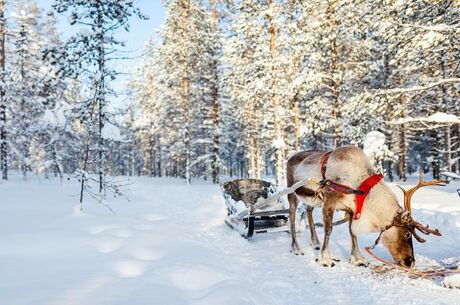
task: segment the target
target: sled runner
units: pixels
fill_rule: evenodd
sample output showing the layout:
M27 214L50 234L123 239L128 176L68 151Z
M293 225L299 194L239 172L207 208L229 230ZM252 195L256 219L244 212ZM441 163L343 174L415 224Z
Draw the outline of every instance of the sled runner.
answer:
M288 209L286 209L278 196L275 196L276 192L276 187L269 182L263 180L253 179L238 179L224 182L221 186L227 209L226 223L233 229L237 230L243 237L248 238L252 237L256 233L263 233L277 231L287 231Z

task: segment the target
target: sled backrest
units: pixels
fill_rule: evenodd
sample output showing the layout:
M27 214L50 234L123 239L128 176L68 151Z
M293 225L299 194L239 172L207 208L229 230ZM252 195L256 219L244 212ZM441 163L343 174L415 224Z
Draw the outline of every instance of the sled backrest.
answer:
M263 180L253 179L237 179L231 181L225 182L222 186L224 192L230 196L233 200L238 201L243 201L244 203L252 205L256 203L258 198L262 197L267 198L269 194L274 193L275 189L273 185L269 182Z

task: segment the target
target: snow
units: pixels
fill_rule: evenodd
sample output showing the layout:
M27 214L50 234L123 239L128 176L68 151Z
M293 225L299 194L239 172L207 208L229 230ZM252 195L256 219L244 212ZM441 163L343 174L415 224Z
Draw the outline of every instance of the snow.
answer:
M248 242L224 224L226 208L218 186L195 180L191 186L186 186L183 180L173 179L133 178L130 190L125 191L130 198L130 202L120 198L108 200L115 214L102 205L88 199L84 206L83 212L79 212L77 201L78 181L47 180L36 176L25 182L18 173L6 183L0 183L1 202L0 208L0 301L2 305L32 305L77 304L94 305L121 304L251 304L272 305L297 304L458 304L460 290L444 288L440 281L433 282L392 272L382 274L374 273L371 268L352 267L347 261L349 257L349 239L347 226L335 227L331 239L331 253L342 260L333 268L322 268L315 260L318 254L308 247L308 233L303 231L298 234L306 255L297 257L290 252L290 236L283 232L257 235ZM425 188L414 195L414 213L418 219L440 229L443 237L429 237L426 244L414 244L418 265L446 263L458 265L460 258L457 245L460 241L460 200L454 190L460 187L459 182L454 182L443 188ZM360 247L371 244L376 235L360 236ZM407 187L416 184L416 177L411 177L408 183L397 183ZM458 277L445 279L445 284L458 282ZM375 252L389 258L380 245ZM390 184L400 200L401 195L394 184ZM319 213L315 210L315 221L320 221Z
M42 120L45 124L55 127L64 127L66 123L65 110L67 110L63 107L61 107L56 110L52 110L48 109L45 110L43 115Z
M452 114L448 114L440 112L436 112L435 114L429 116L429 117L425 120L429 122L444 123L460 123L460 119L456 116Z
M364 150L365 154L369 157L373 155L377 152L380 151L385 144L385 136L383 133L376 131L372 131L367 134L366 135L364 141Z
M450 114L441 112L437 112L427 117L409 117L399 118L392 121L393 124L402 124L414 122L422 122L446 124L456 124L460 123L460 118L453 114Z
M460 175L452 172L448 172L444 171L445 172L441 172L440 175L443 176L444 176L455 179L460 179Z
M118 141L122 141L123 139L121 135L120 130L117 126L114 125L109 122L106 122L103 127L101 132L102 138L109 140Z
M46 109L44 112L42 119L45 123L52 126L56 126L57 125L57 121L56 117L53 112L49 109Z
M384 160L392 157L393 153L389 149L387 145L384 144L386 139L384 134L378 131L371 131L365 135L364 139L363 148L364 153L368 156L377 172L383 173L382 162Z
M283 138L279 137L281 138L274 139L272 145L273 147L277 149L281 149L285 147L286 145L283 139Z
M454 288L460 288L460 274L456 274L446 277L443 281L443 285L447 287Z

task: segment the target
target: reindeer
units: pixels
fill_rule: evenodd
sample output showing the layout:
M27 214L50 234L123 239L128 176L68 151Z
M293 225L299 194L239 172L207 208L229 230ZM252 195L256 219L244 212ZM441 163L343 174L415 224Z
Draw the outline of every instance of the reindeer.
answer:
M415 229L425 234L441 235L438 230L432 230L415 221L411 215L410 201L413 194L418 188L429 185L440 185L445 181L439 180L426 182L421 179L418 185L408 191L403 190L405 197L404 204L405 210L400 207L396 197L386 184L382 181L383 176L375 174L374 170L368 159L361 149L351 146L345 146L331 152L315 151L305 151L297 153L290 157L287 163L287 181L288 187L302 180L309 181L306 185L288 195L289 206L289 216L292 240L292 252L298 255L303 253L297 242L295 226L295 215L299 202L305 203L307 207L307 217L311 238L311 244L314 249L320 250L320 244L318 239L312 214L315 207L321 207L322 211L324 227L324 238L318 260L321 265L332 267L334 263L329 252L329 240L332 230L332 224L334 211L344 211L349 221L348 229L351 237L351 252L350 263L357 266L365 266L369 264L359 251L357 239L358 234L370 232L380 232L377 242L380 238L396 263L405 267L413 267L415 260L412 240L412 236L419 242L426 241L416 233ZM320 181L320 187L312 181Z

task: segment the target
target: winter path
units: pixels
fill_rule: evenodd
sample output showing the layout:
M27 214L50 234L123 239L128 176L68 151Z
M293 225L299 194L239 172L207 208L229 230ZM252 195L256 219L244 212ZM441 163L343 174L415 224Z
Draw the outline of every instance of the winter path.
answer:
M290 253L290 236L286 233L261 234L248 242L224 224L225 208L219 188L214 185L198 183L188 187L181 180L136 178L129 191L130 203L118 198L110 203L116 214L95 203L87 203L82 214L74 204L78 187L73 183L33 179L28 182L16 180L0 185L0 305L27 305L182 304L262 304L460 304L460 290L443 288L437 283L392 274L376 276L367 268L354 267L348 264L349 240L346 226L334 229L331 246L332 254L343 260L333 268L322 268L315 261L316 253L308 247L308 241L305 233L300 234L306 256L295 256ZM452 192L458 183L445 188L420 191L413 199L417 217L439 228L444 236L437 239L430 237L426 244L416 244L417 262L421 264L433 263L432 259L454 262L460 259L459 241L460 223L460 199ZM374 235L360 239L360 246L371 244Z

